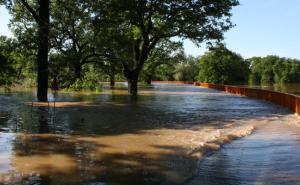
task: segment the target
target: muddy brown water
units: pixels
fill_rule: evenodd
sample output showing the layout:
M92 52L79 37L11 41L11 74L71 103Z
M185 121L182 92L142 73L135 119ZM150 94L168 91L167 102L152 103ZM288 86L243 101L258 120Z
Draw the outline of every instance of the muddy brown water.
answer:
M55 95L50 95L50 101L55 97L56 102L51 102L49 106L44 104L32 103L35 96L31 91L20 91L0 94L0 184L41 184L50 185L69 184L104 185L133 185L176 184L202 182L222 184L222 181L205 181L198 176L213 177L215 173L200 173L212 167L220 169L230 169L234 166L226 163L224 167L212 162L210 166L204 162L215 154L221 153L225 150L231 151L229 143L220 149L222 145L234 139L248 135L256 128L254 135L266 125L284 125L284 128L290 128L290 122L297 128L298 118L285 109L266 102L244 97L227 94L218 91L186 85L157 85L142 87L137 101L130 98L123 87L119 87L114 90L107 89L99 93L59 93ZM241 172L240 179L246 178ZM201 169L201 161L206 165ZM238 155L227 154L234 158ZM222 178L229 176L225 172ZM255 145L260 139L251 143ZM232 181L238 184L242 181ZM206 157L209 153L215 153ZM270 159L269 165L273 164ZM257 158L253 157L253 162Z

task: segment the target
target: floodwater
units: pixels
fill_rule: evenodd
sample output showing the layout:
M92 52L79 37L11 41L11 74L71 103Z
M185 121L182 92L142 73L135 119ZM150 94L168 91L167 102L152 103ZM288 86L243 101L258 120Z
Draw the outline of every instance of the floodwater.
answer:
M211 152L219 149L224 144L234 139L248 135L257 127L256 135L264 125L298 123L298 118L286 109L269 103L249 98L227 94L214 90L186 85L156 85L141 88L138 100L132 100L127 94L125 88L108 89L99 93L59 93L55 95L50 95L50 100L56 99L49 104L41 104L33 102L35 95L30 91L20 91L0 94L0 184L43 184L48 185L73 184L96 185L128 185L181 184L190 179L197 179L199 172L199 160ZM233 166L224 164L223 169L230 168ZM219 168L217 163L210 165ZM271 160L265 162L272 165ZM209 165L203 169L209 169ZM245 178L242 174L240 178Z
M275 122L277 123L263 125L259 126L253 134L225 145L222 149L199 162L197 175L191 178L191 180L184 185L204 185L211 184L234 185L265 185L269 184L288 185L300 185L300 129L299 124L295 125L290 125L285 123Z

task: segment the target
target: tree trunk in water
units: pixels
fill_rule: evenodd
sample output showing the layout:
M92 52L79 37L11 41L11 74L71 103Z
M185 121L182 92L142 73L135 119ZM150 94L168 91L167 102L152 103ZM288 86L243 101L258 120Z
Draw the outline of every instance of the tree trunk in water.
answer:
M127 79L128 85L128 93L132 96L137 96L138 90L138 79L140 70L138 69L133 70L129 70L129 69L125 67L124 70L124 75Z
M78 63L75 67L75 80L79 79L80 81L81 77L81 72L82 68L81 70L82 66L79 64Z
M136 63L139 65L134 69L132 70L127 67L129 66L124 65L124 75L127 79L128 83L128 90L129 94L134 98L132 99L137 99L138 89L138 81L139 75L143 68L143 66L145 62L147 59L147 52L146 54L144 50L144 52L142 52L141 56L136 58Z
M133 96L137 96L138 88L138 77L134 77L129 79L127 79L128 83L128 90L129 94Z
M48 51L49 43L48 39L49 35L49 0L43 0L38 4L40 5L39 10L39 16L40 20L38 20L39 29L38 32L38 49L37 60L38 72L37 81L38 85L37 90L37 95L38 101L44 102L48 101L47 97L48 89Z
M151 79L148 79L146 83L148 84L146 85L151 85Z
M146 77L146 81L147 85L151 85L152 77L151 75L147 75Z
M115 80L114 75L111 75L110 78L110 87L114 87L115 85Z
M110 81L110 86L113 87L115 86L115 82L112 78Z

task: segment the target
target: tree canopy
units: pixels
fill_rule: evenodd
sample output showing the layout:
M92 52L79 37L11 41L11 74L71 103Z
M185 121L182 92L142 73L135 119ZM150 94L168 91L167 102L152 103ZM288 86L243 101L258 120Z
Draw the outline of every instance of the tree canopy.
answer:
M204 42L213 43L223 39L223 33L233 26L230 20L231 16L231 9L239 4L237 0L201 0L189 1L169 0L165 1L157 0L130 0L126 1L112 0L77 0L73 1L67 0L58 1L54 0L39 1L35 0L2 0L0 3L7 5L12 16L10 27L14 34L19 48L23 48L20 53L21 57L17 60L19 64L23 60L27 67L21 70L21 74L37 78L38 100L47 102L47 92L48 86L57 88L84 87L85 82L89 78L89 85L103 79L103 75L110 79L112 85L118 75L122 72L127 82L130 95L137 95L137 85L140 75L150 81L155 71L163 71L164 66L174 67L175 74L170 75L175 78L186 80L195 80L195 71L197 67L194 63L192 59L184 56L181 45L182 39L189 39L198 44ZM173 42L175 36L179 41ZM25 61L26 57L31 60ZM27 61L35 61L34 63Z
M250 59L251 63L251 66L250 83L255 84L262 84L283 83L293 83L300 82L300 61L295 59L282 58L277 56L268 56L266 57L254 57Z
M249 73L249 62L245 60L239 55L229 50L222 44L210 49L200 60L199 64L200 72L199 70L198 80L202 82L207 82L219 84L245 83L246 84Z
M126 1L112 0L103 2L100 0L96 2L95 10L96 20L100 27L104 24L109 31L118 35L120 39L115 42L122 47L128 47L124 50L127 54L121 59L124 70L124 74L128 81L129 89L130 94L136 95L137 91L137 83L139 75L142 70L145 63L149 57L150 53L155 47L160 42L164 39L168 39L173 37L177 37L191 40L198 44L205 41L209 42L216 40L221 40L223 37L223 33L233 26L230 20L232 7L237 6L239 1L233 0L208 0L182 1L172 0L168 1L154 0L130 0ZM118 38L115 34L114 38ZM124 46L124 39L126 43Z

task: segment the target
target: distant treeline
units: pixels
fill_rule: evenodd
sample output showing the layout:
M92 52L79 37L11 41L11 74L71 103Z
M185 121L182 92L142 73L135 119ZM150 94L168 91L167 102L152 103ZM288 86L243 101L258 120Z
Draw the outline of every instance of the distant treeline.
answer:
M224 84L267 84L300 83L300 60L280 57L276 56L257 57L253 57L249 59L243 59L243 57L229 50L223 45L219 45L206 53L200 58L199 67L199 74L197 78L198 81L205 82Z
M269 84L296 83L300 82L300 60L280 57L276 56L257 57L253 57L249 59L245 59L240 55L229 50L222 44L212 48L201 57L196 58L194 57L184 57L175 63L174 62L168 65L158 67L153 76L154 80L171 80L194 81L206 82L220 84Z
M266 57L254 57L250 59L251 63L250 70L251 72L249 78L249 82L252 83L263 84L278 83L295 83L300 82L300 60L285 58L281 58L277 56L268 56Z
M229 50L224 45L220 44L210 49L201 57L186 56L184 52L182 44L178 42L166 41L156 47L146 62L140 76L139 81L150 84L152 80L167 80L196 81L220 84L270 84L295 83L300 82L300 60L286 58L282 58L277 56L255 57L249 59L245 59L240 55ZM54 53L49 56L49 64L50 84L52 88L67 89L75 90L86 89L94 90L101 86L101 82L108 81L113 85L115 81L125 81L126 79L122 72L122 67L119 63L109 62L95 62L85 63L79 68L74 63L74 59L58 53ZM36 69L35 56L28 50L19 47L15 39L3 37L0 37L0 85L4 86L20 85L26 87L32 87L36 86Z

